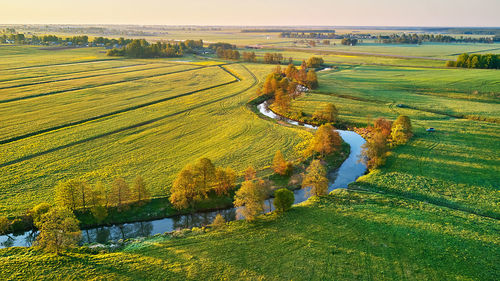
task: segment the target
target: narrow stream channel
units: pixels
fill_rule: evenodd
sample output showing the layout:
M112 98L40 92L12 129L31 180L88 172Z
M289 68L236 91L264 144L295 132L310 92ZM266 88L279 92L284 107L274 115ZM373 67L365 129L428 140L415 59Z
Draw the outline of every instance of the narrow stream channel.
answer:
M199 227L210 224L218 213L220 214L228 221L240 219L236 213L236 207L227 209L210 212L201 212L188 215L180 215L162 219L100 227L84 230L82 230L82 243L105 243L122 239L151 236L157 234L185 228ZM359 177L364 174L366 170L366 166L358 160L361 156L362 146L365 141L360 135L352 131L338 130L339 133L343 140L351 146L350 153L348 157L337 170L331 172L329 175L331 181L329 185L329 191L339 188L347 188L348 184L355 181ZM38 234L34 231L27 231L23 233L4 235L0 236L0 248L17 246L30 247ZM261 114L293 125L316 129L316 127L308 124L303 124L280 116L269 110L267 102L263 102L257 106ZM294 191L296 204L302 202L308 199L307 192L302 189ZM266 201L266 213L273 210L272 198Z

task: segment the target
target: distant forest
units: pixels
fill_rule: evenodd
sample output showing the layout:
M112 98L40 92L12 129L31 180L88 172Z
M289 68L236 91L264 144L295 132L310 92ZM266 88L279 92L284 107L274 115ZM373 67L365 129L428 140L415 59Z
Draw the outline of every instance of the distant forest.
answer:
M107 56L125 56L133 58L159 58L182 57L186 53L193 53L197 49L203 48L203 40L187 40L183 42L173 42L163 43L165 42L150 43L143 39L135 39L122 48L114 48L108 51Z
M408 44L421 44L424 42L431 42L454 43L489 43L500 42L500 36L496 35L495 37L481 37L477 38L460 36L459 38L450 36L438 34L439 35L429 34L393 34L388 36L378 36L378 40L380 43L391 44L389 43Z

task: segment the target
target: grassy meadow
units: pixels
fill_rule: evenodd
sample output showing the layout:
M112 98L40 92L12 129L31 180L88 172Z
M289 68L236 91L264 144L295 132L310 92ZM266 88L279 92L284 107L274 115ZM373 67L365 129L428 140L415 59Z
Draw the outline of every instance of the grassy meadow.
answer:
M394 121L400 114L408 115L412 120L415 133L414 139L408 144L394 149L382 168L359 179L353 185L460 209L500 219L499 197L500 149L498 140L500 136L500 124L496 123L455 118L448 115L468 115L488 117L498 119L500 112L498 96L500 92L500 85L497 70L462 70L452 69L446 70L365 66L320 72L319 78L322 82L320 88L299 98L292 103L292 111L301 111L310 116L315 111L330 102L335 104L339 111L339 118L353 125L365 126L375 118L383 117ZM428 127L434 127L437 131L433 133L425 132ZM398 107L399 104L412 108Z
M253 224L240 221L231 222L225 229L206 232L200 229L133 242L115 251L80 249L58 256L47 254L31 248L8 248L0 251L0 277L5 280L24 279L47 280L65 278L70 271L71 278L77 280L89 279L100 280L120 279L127 280L336 280L494 280L500 269L497 260L500 241L498 234L500 227L496 220L473 215L416 201L373 194L348 192L344 191L309 201L295 207L283 216L266 215Z

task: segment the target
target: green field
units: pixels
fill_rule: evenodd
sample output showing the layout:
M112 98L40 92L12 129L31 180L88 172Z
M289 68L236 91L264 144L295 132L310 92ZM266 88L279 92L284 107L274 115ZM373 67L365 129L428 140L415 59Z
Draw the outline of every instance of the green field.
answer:
M335 71L325 71L318 76L322 83L320 88L301 97L292 103L292 111L301 111L310 116L314 111L323 107L328 101L333 103L338 107L340 119L359 126L364 126L375 118L382 117L393 120L400 114L408 115L413 122L415 136L412 142L393 151L384 167L360 179L354 185L461 209L493 217L500 218L499 195L500 153L500 123L482 122L451 117L448 115L468 115L498 118L500 114L499 98L500 86L497 70L445 70L365 66L359 66ZM430 127L436 128L437 132L429 133L424 130ZM400 108L398 104L414 108Z
M310 201L294 208L282 217L267 215L255 223L249 224L241 221L233 222L226 229L204 233L198 230L186 232L182 238L163 237L151 238L141 242L132 243L117 251L100 253L86 249L67 253L63 256L57 256L26 248L11 248L0 251L0 277L5 280L24 279L44 280L66 278L71 271L71 279L123 280L348 280L494 280L500 270L498 260L500 241L498 234L500 227L497 221L416 201L352 192L348 194L338 194Z

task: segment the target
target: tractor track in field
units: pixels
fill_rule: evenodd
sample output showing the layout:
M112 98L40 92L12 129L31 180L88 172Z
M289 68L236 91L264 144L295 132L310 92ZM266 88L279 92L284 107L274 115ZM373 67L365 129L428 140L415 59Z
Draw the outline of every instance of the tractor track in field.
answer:
M75 71L62 73L43 75L42 77L41 75L25 76L16 78L0 80L0 83L10 82L14 81L31 79L34 78L45 77L62 76L72 74L77 74L91 72L103 71L112 69L116 69L132 67L136 66L147 65L147 63L140 63L138 64L124 65L118 66L108 67L100 69L92 69Z
M29 69L36 68L48 67L61 66L65 66L82 64L99 63L111 61L123 61L123 59L100 59L98 60L92 60L76 62L66 63L49 64L43 65L26 66L20 67L8 68L4 69L0 69L0 71L13 70Z
M164 76L185 72L193 71L210 67L214 66L198 66L198 67L182 70L172 72L157 74L141 77L135 77L118 81L115 81L91 86L77 87L69 89L55 91L37 94L19 97L12 98L10 99L0 100L0 104L4 103L8 103L18 101L41 97L70 92L95 88L106 86L114 85L146 79Z
M156 104L170 100L194 94L198 92L207 90L238 82L236 79L231 81L212 86L197 90L191 91L181 94L152 101L110 112L92 117L63 124L40 130L2 140L0 140L0 144L5 144L24 139L34 136L65 128L72 126L79 125L87 122L92 121L122 113Z
M121 128L94 136L62 145L40 152L32 154L13 160L0 164L0 168L6 167L41 156L67 148L105 137L128 130L137 128L163 120L167 118L183 114L189 114L193 110L201 108L207 105L222 101L239 95L249 90L258 84L258 79L248 68L243 65L241 65L252 77L254 81L251 85L233 94L207 102L173 113L165 115L152 119ZM51 130L45 130L32 133L25 137L10 141L11 142L46 133L71 126L78 125L88 122L93 121L116 114L125 112L140 108L135 106L126 110L121 110L112 114L105 114L106 116L95 117L90 120L80 120L76 125L76 122L68 123L63 126L56 126L59 128L51 128ZM182 96L186 96L203 91L228 85L239 82L237 79L232 81L209 87L189 92L172 97L165 98L157 101L144 104L140 107L143 107L153 104L177 98Z
M178 66L176 65L165 65L167 66L151 67L142 69L128 70L110 73L99 74L95 74L84 76L68 78L63 78L54 80L44 81L34 82L22 84L8 86L0 87L0 90L7 89L29 86L45 84L66 81L70 81L88 78L107 76L137 72L151 70L168 68Z

